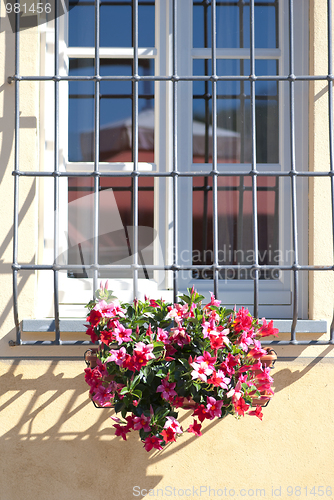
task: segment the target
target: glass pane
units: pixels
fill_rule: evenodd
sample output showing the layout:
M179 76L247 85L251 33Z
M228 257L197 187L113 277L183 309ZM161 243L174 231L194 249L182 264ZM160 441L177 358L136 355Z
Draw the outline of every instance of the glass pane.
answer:
M216 2L216 14L217 48L249 48L250 44L250 14L249 1L226 0ZM278 47L278 0L270 0L269 2L261 1L255 1L254 13L255 17L255 47L262 48L274 48ZM211 2L204 0L194 0L193 5L193 46L203 48L211 48Z
M245 176L225 177L219 176L218 181L218 261L220 265L238 265L238 269L220 270L220 279L250 279L251 273L243 267L254 262L253 230L252 185L252 178ZM277 265L278 249L278 198L279 180L272 177L259 177L257 190L259 250L258 255L260 265ZM213 265L213 237L212 176L193 178L193 265ZM212 270L199 270L194 272L194 277L200 279L212 279ZM259 274L261 279L277 279L277 272L263 271Z
M132 230L132 179L123 177L102 178L100 179L99 214L99 265L115 264L123 265L132 264L133 239ZM68 230L69 240L68 263L73 264L87 266L93 263L93 209L94 205L93 184L93 178L69 178L68 187ZM138 208L139 212L139 248L138 263L144 265L153 265L153 241L156 237L153 226L154 181L152 177L139 178ZM132 278L132 270L117 270L111 271L101 271L98 277L109 278ZM68 273L69 277L92 277L92 271L83 268L82 270ZM152 278L154 273L145 268L139 271L139 278Z
M132 0L101 0L100 15L100 47L133 47L132 32L132 18L133 14L132 5ZM77 47L93 47L95 38L95 4L93 0L75 0L78 5L74 5L69 14L69 45ZM140 47L155 47L155 4L154 0L139 0L138 7L138 42Z
M69 11L69 46L80 47L90 47L94 46L95 20L95 4L93 0L75 0L76 5Z
M217 159L218 163L249 163L252 159L252 130L250 100L250 83L246 81L218 81L217 86ZM257 146L257 163L278 163L279 159L278 150L279 139L278 116L278 83L271 81L262 81L255 84L256 145ZM212 82L200 81L193 83L193 162L212 163ZM222 76L229 76L250 75L250 65L249 60L226 60L218 59L217 64L217 75ZM256 60L255 69L257 76L277 75L278 64L276 60ZM194 75L207 76L211 74L211 60L194 60L193 67Z
M102 81L100 85L100 161L132 161L132 81ZM69 161L93 161L94 157L94 82L75 81L69 83ZM139 161L154 162L154 82L140 81L139 86L138 142L139 154ZM100 59L101 68L100 72L102 76L132 76L132 59ZM94 59L70 59L69 74L79 76L90 76L94 74ZM152 75L154 71L154 60L139 59L139 76Z

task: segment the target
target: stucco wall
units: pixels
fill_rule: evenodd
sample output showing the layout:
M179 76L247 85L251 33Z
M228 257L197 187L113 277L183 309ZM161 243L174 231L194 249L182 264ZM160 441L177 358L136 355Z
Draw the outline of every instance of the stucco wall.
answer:
M1 92L0 101L0 178L1 221L0 235L0 500L74 500L88 498L127 500L141 497L140 491L153 489L151 497L232 498L238 496L248 498L273 498L318 497L323 486L324 498L334 498L334 420L333 385L334 369L332 347L278 348L279 360L273 373L277 395L264 411L263 422L252 416L239 420L229 417L223 421L204 424L204 434L200 439L187 434L162 452L146 453L134 432L126 443L115 437L112 429L111 410L96 410L88 398L88 388L83 379L84 363L60 357L82 356L83 347L66 348L62 346L53 348L9 347L7 342L15 337L12 309L12 238L14 115L14 86L7 83L7 77L14 73L14 39L2 4L0 43ZM310 254L314 262L331 263L332 254L331 232L328 186L324 190L320 182L311 186L310 231ZM21 84L21 167L33 170L38 169L38 87L34 84ZM327 117L327 94L325 84L310 86L310 148L311 168L318 169L328 168L328 130L323 130ZM20 243L23 253L19 258L25 262L36 262L37 223L36 184L28 179L20 181ZM326 0L314 0L311 4L314 14L311 29L311 61L315 72L326 73L326 53L323 42L326 32L324 17ZM312 317L318 319L330 319L333 299L333 276L318 273L311 281L310 305ZM19 279L20 314L22 318L34 317L36 283L34 275L24 272ZM36 31L22 32L24 53L21 57L22 73L30 74L38 71L38 37ZM181 420L184 429L191 420L190 412L183 412ZM320 214L323 222L318 224Z
M332 416L334 412L333 389L334 365L332 359L323 360L305 358L301 360L278 361L274 370L276 396L263 411L263 421L250 416L236 420L232 415L221 421L205 423L202 438L187 434L161 452L145 452L135 433L130 434L127 442L113 436L112 422L108 417L114 413L108 409L95 409L87 397L87 387L83 379L83 362L63 361L1 361L0 366L1 396L0 400L1 420L0 444L1 500L27 500L35 498L43 500L79 500L86 498L128 500L142 497L141 490L154 490L147 498L234 498L296 498L301 487L301 498L313 497L310 493L312 488L324 487L324 498L334 498L334 422ZM182 411L180 420L185 429L191 421L190 412ZM292 497L288 488L294 488Z

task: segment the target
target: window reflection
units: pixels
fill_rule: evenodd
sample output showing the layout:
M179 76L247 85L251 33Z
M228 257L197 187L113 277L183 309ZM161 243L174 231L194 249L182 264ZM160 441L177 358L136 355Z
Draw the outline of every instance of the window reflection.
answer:
M250 270L245 270L243 266L252 264L255 259L253 248L253 233L252 178L245 176L218 177L218 264L223 265L238 265L238 269L220 270L219 275L221 279L250 279ZM278 251L278 211L279 179L270 177L259 177L257 191L259 247L258 257L260 265L277 265ZM193 265L212 265L214 261L213 250L213 239L212 178L207 176L193 178ZM203 279L212 279L212 271L207 271L198 270L193 273L194 278ZM261 271L259 279L274 279L278 277L275 271Z
M250 44L250 2L245 0L216 0L216 30L217 28L216 40L217 48L249 48ZM255 0L254 5L255 39L255 48L278 48L278 0ZM193 46L196 48L211 48L211 0L194 0L193 4L194 30ZM256 28L261 26L261 30Z
M131 178L119 177L106 178L101 176L99 194L99 219L98 260L100 265L131 265L133 261L134 242L133 237L133 182ZM93 178L70 178L68 182L68 231L69 239L68 264L82 265L82 270L69 273L69 277L76 278L92 277L93 272L85 267L94 263L94 239L93 235L94 221L94 195ZM145 266L153 264L153 246L156 234L153 228L154 182L153 177L139 178L138 197L138 261L145 267L139 271L139 277L148 279L153 277L153 270L147 270ZM99 277L106 278L132 278L132 270L120 270L116 269L112 271L99 271Z
M100 161L132 161L132 81L101 81L100 89ZM69 89L69 161L94 161L94 82L70 81ZM154 105L153 82L141 81L139 85L139 113L138 117L139 127L139 161L154 162ZM132 59L100 59L100 71L102 76L132 76ZM86 76L92 76L94 72L94 59L70 59L69 75ZM154 74L154 60L139 59L139 76Z
M100 47L133 47L132 30L133 15L132 0L101 0L100 5ZM75 4L69 13L69 21L70 25L69 34L69 45L73 47L94 47L95 41L95 4L94 0L75 0ZM138 39L139 47L154 47L155 43L155 25L154 21L155 11L155 4L154 0L138 0Z
M252 130L250 96L250 83L246 81L218 81L217 86L217 162L222 163L248 163L252 161ZM278 163L278 143L279 139L278 114L278 82L262 81L255 84L255 104L257 163ZM193 86L193 114L194 118L193 131L193 162L211 163L212 139L211 131L212 115L212 83L207 81L194 81ZM217 64L217 75L222 76L229 76L250 75L250 60L228 60L218 59ZM256 60L255 69L257 75L265 76L277 74L278 64L276 60ZM207 76L211 74L211 60L194 60L193 68L194 74L200 76ZM199 158L198 152L203 141L198 138L196 132L200 122L205 130L206 142L202 148L204 152Z

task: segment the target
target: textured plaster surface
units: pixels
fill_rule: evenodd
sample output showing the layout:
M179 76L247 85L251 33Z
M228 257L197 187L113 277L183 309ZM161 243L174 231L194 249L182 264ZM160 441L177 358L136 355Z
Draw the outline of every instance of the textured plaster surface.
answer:
M299 494L289 496L287 487L301 488L305 499L305 487L310 498L311 487L332 487L332 494L323 498L334 498L334 452L333 353L331 348L277 348L280 357L291 356L300 358L279 361L274 372L276 395L264 412L263 422L251 416L237 422L232 416L220 422L207 422L201 439L188 434L160 453L146 453L134 433L126 443L113 436L111 410L96 410L88 399L88 390L83 377L83 362L12 359L17 356L78 356L83 354L84 348L8 348L8 340L15 338L12 307L12 279L11 275L13 206L14 86L7 83L7 76L14 74L14 39L2 7L0 42L0 195L1 205L0 252L0 356L9 358L0 360L0 500L80 500L84 498L126 500L143 497L139 492L153 490L148 498L253 498L277 498L295 498ZM328 179L310 186L310 247L311 263L332 263L330 211ZM37 144L39 112L37 105L38 91L36 84L22 83L20 107L22 128L20 132L21 151L20 162L23 169L38 170ZM310 122L310 164L314 170L328 169L328 130L324 126L327 121L327 87L321 83L310 86L311 117ZM25 262L34 262L36 258L37 224L36 194L38 187L27 179L20 182L20 259ZM315 0L310 4L314 10L314 35L310 42L314 73L327 74L325 0ZM333 298L333 277L318 272L311 280L310 309L313 319L329 318ZM34 317L36 282L33 274L23 273L19 276L19 301L21 317ZM37 33L25 33L22 38L24 51L21 55L22 74L34 74L39 69ZM192 421L189 412L182 412L181 422L185 429ZM326 355L326 359L312 361L310 357Z
M334 456L334 409L332 382L334 375L333 358L310 360L278 361L273 372L277 394L264 411L263 422L251 416L238 420L231 416L223 420L204 424L203 436L198 438L187 433L162 452L146 452L134 432L126 443L113 435L111 416L114 412L108 409L96 410L88 399L88 386L84 383L82 362L47 361L0 361L0 411L1 419L0 440L1 448L0 463L1 477L0 500L27 500L35 498L43 500L79 500L87 498L127 500L144 497L136 494L141 490L153 490L147 498L179 498L183 497L208 499L217 497L232 498L233 494L221 495L225 488L235 491L235 496L251 498L256 490L265 490L267 498L275 498L271 488L281 492L280 498L288 499L288 486L306 488L332 486L333 495L325 498L334 498L333 470ZM192 421L191 412L182 411L179 417L185 430Z

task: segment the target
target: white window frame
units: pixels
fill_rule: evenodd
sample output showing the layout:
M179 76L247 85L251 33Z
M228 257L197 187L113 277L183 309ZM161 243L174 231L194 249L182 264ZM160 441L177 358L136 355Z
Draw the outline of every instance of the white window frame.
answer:
M155 82L155 163L139 163L139 171L171 172L173 168L172 82ZM154 187L154 223L162 249L162 255L155 249L154 265L171 264L173 247L172 234L173 212L171 179L155 178ZM155 62L155 74L164 76L173 74L172 49L172 0L156 0L155 24L156 44L154 48L139 48L139 57L153 58ZM177 129L183 133L178 135L178 143L188 147L178 148L177 163L194 171L208 172L208 164L192 164L192 82L179 82L178 87L178 102ZM211 57L211 49L192 49L192 0L182 0L178 5L178 40L183 40L178 46L178 76L192 75L192 59ZM292 317L292 278L279 281L260 280L260 316L286 318ZM83 278L68 278L67 273L59 272L60 317L82 317L84 304L90 300L92 292L92 280ZM53 213L53 185L46 180L41 182L42 202L40 206L40 231L38 263L49 263L53 261L53 226L50 221ZM54 155L52 149L54 134L49 107L53 99L53 86L41 82L41 124L41 170L53 170ZM279 131L280 135L279 164L257 165L259 171L287 169L290 162L288 150L289 138L289 99L286 82L279 83ZM192 178L179 178L179 207L185 217L179 217L179 251L192 249ZM78 171L91 172L94 168L94 163L73 163L67 161L68 83L60 82L60 121L61 125L59 164L59 170L70 172ZM288 62L283 53L287 54L288 23L283 22L288 14L288 0L281 0L279 4L279 49L256 49L255 58L275 59L279 60L279 74L288 75ZM226 305L244 305L252 309L253 281L219 280L219 298ZM139 280L139 299L145 295L172 300L172 272L155 271L155 280ZM66 42L68 28L66 15L60 18L60 62L61 74L67 75L69 57L94 58L94 48L68 47ZM38 299L37 316L53 317L53 284L46 272L38 272ZM41 61L41 74L54 74L53 49L54 38L53 27L51 22L48 28L41 30L41 53L46 55ZM68 217L67 212L67 178L61 178L59 225L64 228L60 242L59 254L67 249L66 229ZM181 274L179 280L180 292L195 283L196 288L207 297L213 289L212 280L195 280L190 277L184 279ZM112 283L110 287L121 300L132 300L132 285L130 279ZM306 319L308 310L307 273L301 273L299 315ZM100 48L100 58L133 58L133 48ZM300 245L300 251L307 255L307 215L303 209L303 198L305 194L300 193L298 211L304 241ZM230 59L249 58L249 49L217 49L217 58ZM118 173L133 169L131 163L115 163L99 162L99 170ZM295 7L300 9L300 29L308 25L308 2L304 0L295 0ZM279 224L280 248L289 246L291 228L289 224ZM307 169L307 130L303 130L298 154ZM286 207L283 198L283 189L280 189L280 219L289 222L291 207ZM301 61L303 73L307 75L308 59L308 50L305 50ZM307 114L308 94L304 91L305 95L295 96L307 104L299 107ZM246 164L233 164L233 169L244 172L252 168ZM231 169L231 164L218 164L218 169ZM307 33L303 33L305 45L308 49ZM305 117L301 117L301 123L307 124ZM266 299L263 306L263 295Z

